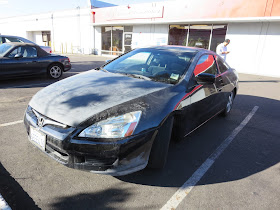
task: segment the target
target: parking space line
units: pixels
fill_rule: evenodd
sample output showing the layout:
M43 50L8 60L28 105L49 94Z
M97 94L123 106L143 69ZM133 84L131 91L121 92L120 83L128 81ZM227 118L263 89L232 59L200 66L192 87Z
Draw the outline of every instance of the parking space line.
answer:
M233 131L220 145L208 158L194 173L177 191L170 199L161 209L162 210L172 210L176 209L186 196L190 193L193 188L200 180L208 170L213 164L215 161L223 152L234 139L237 135L247 124L259 108L258 106L255 106L252 110L247 116L241 123L238 127L233 130Z
M19 121L10 122L8 123L0 124L0 127L4 127L12 125L18 124L23 122L23 120L19 120Z

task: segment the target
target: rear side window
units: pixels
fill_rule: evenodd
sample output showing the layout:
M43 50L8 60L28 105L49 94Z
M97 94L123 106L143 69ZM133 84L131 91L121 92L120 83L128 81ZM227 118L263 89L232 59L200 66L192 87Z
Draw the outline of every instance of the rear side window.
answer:
M226 72L229 68L229 66L219 57L217 57L217 62L219 67L220 73L222 73Z
M218 71L215 59L214 59L213 55L205 55L201 56L196 66L194 71L194 75L196 76L202 73L207 73L211 74L216 75Z

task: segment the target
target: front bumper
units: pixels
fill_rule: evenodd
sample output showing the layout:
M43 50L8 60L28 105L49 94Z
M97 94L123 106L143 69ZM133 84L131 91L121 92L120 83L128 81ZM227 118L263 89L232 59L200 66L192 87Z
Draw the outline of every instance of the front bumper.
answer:
M116 141L109 141L105 139L90 140L80 139L76 137L81 129L70 127L64 128L53 125L46 125L40 128L37 124L37 116L31 111L27 111L24 118L24 122L28 135L30 135L30 127L34 128L46 136L46 144L43 152L65 166L76 169L88 171L101 174L106 174L115 176L119 176L129 174L144 169L147 165L152 145L157 132L157 130L155 129L133 136L120 139Z
M71 64L67 64L69 65L64 65L64 70L63 71L65 72L70 70L71 68Z

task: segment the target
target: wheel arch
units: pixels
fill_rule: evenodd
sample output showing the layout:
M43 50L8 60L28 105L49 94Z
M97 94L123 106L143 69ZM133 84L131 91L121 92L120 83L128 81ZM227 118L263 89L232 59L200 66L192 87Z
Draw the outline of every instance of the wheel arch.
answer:
M62 69L62 71L64 71L64 67L63 64L57 61L51 63L47 66L47 70L49 70L50 67L54 65L59 65Z

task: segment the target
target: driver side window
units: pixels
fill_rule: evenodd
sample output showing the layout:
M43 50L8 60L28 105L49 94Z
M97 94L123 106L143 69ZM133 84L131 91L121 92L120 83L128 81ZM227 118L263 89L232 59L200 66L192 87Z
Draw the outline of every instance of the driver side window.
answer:
M202 73L206 73L216 75L218 72L216 61L214 59L213 55L210 55L209 54L201 56L196 66L194 71L194 75L196 76Z
M37 52L36 48L29 46L25 46L27 47L18 47L11 52L8 56L8 57L13 58L16 56L14 55L20 54L24 57L22 58L32 58L37 57Z
M14 58L16 54L22 53L23 49L23 47L18 47L12 51L8 56L10 58Z

